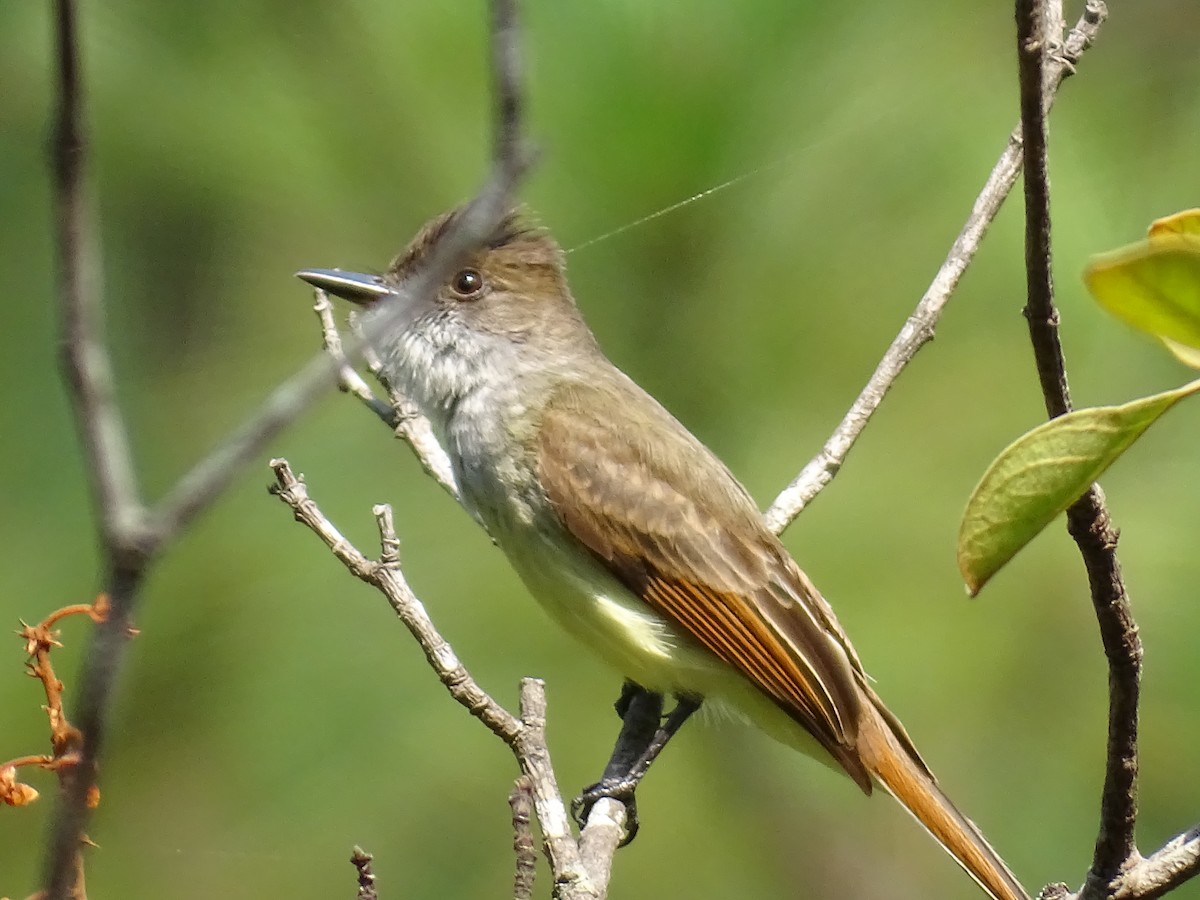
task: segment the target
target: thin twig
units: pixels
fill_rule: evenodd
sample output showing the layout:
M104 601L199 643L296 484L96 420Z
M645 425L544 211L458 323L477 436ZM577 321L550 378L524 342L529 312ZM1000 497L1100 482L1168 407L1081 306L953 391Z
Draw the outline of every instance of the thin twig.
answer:
M63 646L58 640L60 632L54 627L63 619L77 615L86 615L96 624L103 622L110 612L108 596L101 594L92 604L73 604L57 609L34 626L23 623L17 634L23 640L28 674L41 682L46 702L43 708L49 721L51 753L26 755L0 763L0 804L20 806L37 800L38 792L30 786L16 780L17 770L22 767L35 766L56 773L62 789L66 789L72 776L71 770L80 765L82 734L69 720L64 708L64 685L56 673L51 660L52 650ZM83 846L90 843L85 839L76 844L75 884L71 887L76 896L82 893ZM86 804L89 809L96 808L100 799L98 788L93 784L86 789Z
M1035 359L1047 413L1052 418L1065 414L1071 407L1062 348L1058 332L1059 318L1054 302L1050 232L1051 228L1046 115L1043 101L1046 65L1048 60L1046 3L1036 0L1017 0L1016 10L1022 131L1024 138L1025 257L1027 301L1024 311L1035 346Z
M523 90L515 0L492 0L492 73L498 132L490 177L473 200L469 202L419 270L388 300L394 311L371 319L365 326L363 336L349 341L344 348L344 363L352 365L362 358L365 348L393 329L409 302L432 293L469 251L483 243L512 206L515 188L532 163L533 155L523 142ZM274 391L260 407L213 452L198 463L152 511L148 525L148 540L155 548L170 539L212 503L242 466L255 459L275 436L311 406L315 399L337 380L342 363L322 354Z
M369 371L389 395L387 401L379 400L366 382L346 360L341 336L333 316L333 307L326 292L314 287L314 309L321 326L323 347L339 366L339 388L357 398L402 440L410 446L425 471L455 499L460 500L450 459L436 439L429 421L418 412L415 405L391 383L376 352L365 339L358 321L351 316L352 331L362 343L362 355Z
M606 895L613 859L624 828L624 805L606 798L597 803L579 843L573 836L567 811L558 787L545 736L546 716L545 685L540 679L526 678L521 681L520 712L523 726L516 752L523 773L530 778L537 818L543 835L544 847L554 880L554 897L558 900L601 900ZM580 848L594 828L596 843L611 847L607 855L600 853L586 860Z
M382 546L378 562L366 558L324 515L285 459L270 462L277 480L271 491L293 511L296 520L311 529L353 574L381 592L421 647L432 669L454 699L480 720L509 747L530 784L534 807L553 875L555 900L601 900L605 895L615 852L624 831L625 809L618 801L603 799L594 806L580 842L574 838L567 810L559 791L545 738L545 685L537 679L522 680L520 718L514 717L479 686L435 627L425 609L408 586L401 569L391 508L383 504L374 508Z
M1130 862L1138 858L1133 835L1137 811L1137 749L1139 684L1142 649L1116 553L1117 536L1099 487L1095 485L1067 511L1068 529L1076 541L1087 571L1091 595L1109 668L1109 710L1106 775L1101 800L1100 826L1093 861L1081 897L1111 897L1111 889ZM1016 15L1022 125L1025 137L1025 190L1027 301L1025 310L1047 414L1052 418L1072 409L1059 333L1059 315L1055 306L1051 268L1051 230L1044 79L1049 58L1046 7L1040 0L1016 0Z
M1117 900L1149 900L1162 896L1200 874L1200 824L1170 840L1157 852L1148 858L1138 860L1119 876L1116 882L1117 887L1110 895Z
M95 519L107 570L104 579L111 607L106 620L97 624L81 672L75 722L80 734L77 764L60 771L61 783L44 863L43 882L48 900L79 896L83 892L80 847L94 794L96 771L113 684L123 656L146 555L142 527L144 514L104 337L102 297L99 286L99 256L92 233L86 167L88 148L76 10L73 0L57 0L54 12L57 100L50 150L59 280L61 359L92 494Z
M50 147L58 263L61 358L82 451L103 547L110 550L127 545L129 532L137 526L143 512L125 426L117 400L112 368L104 338L102 298L87 182L88 139L84 113L84 92L74 0L57 0L55 7L55 34L58 104Z
M336 361L323 353L274 391L250 418L180 480L151 511L142 506L103 337L97 255L88 228L90 214L85 186L86 137L76 15L74 0L57 0L55 9L58 97L51 153L60 277L60 300L64 366L93 494L104 559L104 586L112 605L110 617L96 628L81 671L75 721L83 735L79 764L70 774L53 817L43 876L47 900L65 898L75 877L72 862L88 816L86 801L94 776L114 684L124 656L125 638L143 579L153 559L222 493L240 468L259 455L269 441L307 409L338 378L343 366L357 360L368 342L391 328L398 313L373 319L367 335L344 348L344 360ZM532 159L522 143L522 92L515 0L493 0L492 66L499 133L490 177L422 268L401 293L414 298L432 291L463 255L487 237L512 205L512 193Z
M338 364L338 389L355 397L386 425L395 429L397 416L390 405L376 397L369 385L345 359L342 340L333 317L333 306L326 292L315 287L313 310L317 316L321 327L322 341L324 349Z
M523 120L524 94L521 85L523 69L517 7L516 0L493 0L491 7L491 49L493 89L495 100L493 107L493 161L504 165L506 161L517 164L517 168L509 174L514 178L519 177L520 171L529 161L527 151L523 143L521 124Z
M1007 144L975 202L971 212L929 288L892 343L861 393L820 451L774 501L763 517L773 532L781 533L836 475L855 442L897 378L920 349L933 338L935 326L987 230L1015 182L1021 167L1021 138L1019 127L1010 134ZM1107 13L1100 0L1088 0L1084 13L1063 44L1061 55L1056 56L1047 77L1046 105L1050 106L1062 81L1074 72L1074 67L1096 35Z
M588 883L587 873L583 870L576 843L571 831L569 819L559 791L545 736L546 720L546 706L545 685L540 679L525 678L521 680L520 701L520 714L522 725L521 744L515 747L523 775L529 778L536 814L542 831L545 851L556 883L565 875L575 887Z
M398 558L399 541L396 536L390 507L381 504L374 509L382 546L380 561L370 560L353 546L320 511L310 498L303 480L297 477L286 460L276 458L270 464L277 477L271 491L293 510L296 519L319 536L339 560L356 576L382 592L398 616L420 645L435 673L456 700L510 746L514 745L521 727L520 721L479 688L458 659L453 650L437 631L424 608L405 580Z
M1100 827L1084 897L1107 897L1104 886L1118 877L1123 866L1136 852L1134 829L1137 812L1137 749L1141 662L1143 650L1116 553L1118 530L1112 523L1099 485L1093 485L1086 494L1067 510L1068 530L1079 548L1088 576L1091 597L1108 665L1109 706L1106 768L1101 800Z
M462 502L449 457L436 438L430 422L388 377L382 362L377 353L368 344L364 351L364 360L370 373L383 388L388 396L388 405L392 415L391 427L395 436L407 443L416 456L424 471L457 501ZM355 333L361 335L359 319L352 315L350 321Z
M532 783L528 776L522 775L516 779L509 797L509 803L512 815L513 836L513 845L515 861L514 888L513 892L514 900L531 900L535 883L537 857L532 827L533 805Z
M356 900L378 900L378 895L375 884L376 880L372 865L373 856L360 847L354 846L350 860L356 871L356 877L358 888L356 895Z
M414 403L394 393L392 401L397 420L394 430L396 436L406 442L413 451L425 472L456 500L460 502L460 495L450 459L439 443L428 420L418 412Z
M132 626L132 612L144 572L136 568L114 568L108 575L106 592L109 605L106 618L96 624L81 669L73 722L81 736L78 763L62 771L61 788L52 820L43 869L44 900L63 900L80 896L73 886L81 882L81 863L77 849L82 841L95 796L99 758L106 732L107 718L112 693L130 634L135 632Z

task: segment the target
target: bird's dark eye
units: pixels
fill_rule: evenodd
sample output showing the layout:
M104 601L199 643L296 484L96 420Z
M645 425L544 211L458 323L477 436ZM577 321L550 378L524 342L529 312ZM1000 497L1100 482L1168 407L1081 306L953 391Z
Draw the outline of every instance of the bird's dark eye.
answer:
M451 289L463 299L473 299L481 294L485 286L484 278L479 271L468 267L458 272L451 281Z

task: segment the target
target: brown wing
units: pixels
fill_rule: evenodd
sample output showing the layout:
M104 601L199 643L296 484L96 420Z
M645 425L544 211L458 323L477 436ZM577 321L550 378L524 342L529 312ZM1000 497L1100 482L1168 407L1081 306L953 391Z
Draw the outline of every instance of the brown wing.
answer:
M857 685L862 669L827 604L764 525L752 500L724 465L652 399L628 380L612 386L604 381L560 387L546 406L536 448L542 484L564 527L591 550L632 592L718 657L735 668L804 727L843 765L852 777L869 793L870 781L855 748L862 695Z

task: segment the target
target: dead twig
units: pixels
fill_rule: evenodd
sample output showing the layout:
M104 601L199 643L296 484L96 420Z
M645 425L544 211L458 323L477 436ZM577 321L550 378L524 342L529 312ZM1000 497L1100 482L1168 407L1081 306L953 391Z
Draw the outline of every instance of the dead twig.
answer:
M235 474L340 378L347 383L346 368L360 358L371 339L391 327L393 317L385 314L373 319L366 334L341 348L341 358L332 361L324 352L277 388L247 421L193 468L152 508L143 503L116 392L103 327L99 255L92 235L85 166L88 148L75 0L54 0L57 95L50 159L53 181L63 368L91 488L103 562L103 584L111 606L110 615L95 630L84 660L74 719L80 735L78 764L65 771L66 775L52 822L42 879L49 900L65 899L76 881L75 854L89 816L88 793L93 785L113 690L124 657L125 637L147 572L158 555L225 490ZM434 290L463 256L487 237L512 205L513 191L533 159L523 140L523 91L516 0L491 0L493 97L496 122L495 151L488 179L426 265L404 288L395 306ZM399 424L416 435L416 425L403 422Z
M356 896L357 900L378 900L378 895L375 886L376 877L372 869L373 856L357 846L353 848L350 860L356 870L358 888Z
M1005 148L976 199L971 212L931 284L880 361L865 387L819 452L777 497L763 517L773 532L781 533L836 475L863 430L898 377L920 349L933 338L935 327L966 269L974 257L987 230L1016 181L1022 166L1021 132L1019 125L1010 135ZM1083 15L1062 43L1061 53L1052 60L1046 81L1044 103L1047 108L1053 103L1057 90L1095 38L1107 14L1101 0L1088 0Z
M1095 485L1067 511L1067 526L1082 556L1108 665L1109 705L1106 772L1101 798L1100 825L1091 867L1079 896L1080 900L1157 897L1200 872L1200 835L1196 829L1179 836L1147 861L1136 849L1134 830L1137 816L1138 734L1141 661L1143 650L1116 551L1118 530L1112 523L1100 486ZM1017 42L1025 165L1025 250L1027 301L1024 310L1047 414L1052 419L1072 409L1053 287L1047 115L1046 99L1054 65L1054 22L1061 20L1061 3L1044 0L1016 0ZM1087 6L1095 19L1103 16L1103 6L1094 0Z
M270 463L277 479L270 491L291 509L296 520L308 527L353 574L381 592L422 649L432 669L453 698L509 747L528 783L545 853L552 870L555 900L598 900L606 895L613 857L624 833L625 807L615 800L601 800L593 808L579 841L572 834L570 819L557 784L545 736L546 702L544 684L535 678L522 680L519 717L514 716L482 689L459 660L447 641L440 635L424 607L408 585L401 568L391 508L383 504L373 508L380 537L380 559L372 561L354 547L324 515L309 496L307 486L284 459Z
M0 763L0 803L12 806L22 806L33 802L40 796L35 788L17 780L17 771L23 767L35 767L54 772L59 780L61 793L82 776L75 774L81 763L82 732L68 720L64 707L64 685L55 672L51 660L51 651L62 646L56 625L70 616L86 615L98 626L106 621L112 611L108 597L102 594L92 604L74 604L56 610L35 625L23 624L17 634L24 643L27 673L41 682L46 700L44 708L49 721L51 753L20 756ZM73 880L68 886L71 896L80 900L85 899L83 848L93 843L82 834L75 848L72 864ZM93 781L84 788L85 805L89 810L97 807L100 801L99 789ZM136 636L136 630L128 629L128 636Z

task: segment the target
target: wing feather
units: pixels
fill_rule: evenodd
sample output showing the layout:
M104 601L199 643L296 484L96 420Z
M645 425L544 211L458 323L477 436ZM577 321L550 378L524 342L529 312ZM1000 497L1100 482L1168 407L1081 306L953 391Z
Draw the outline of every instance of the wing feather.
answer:
M720 659L737 669L827 748L863 787L870 785L855 748L864 680L858 659L827 604L764 525L753 501L719 460L631 381L615 386L574 383L558 388L545 408L536 448L541 483L561 523L642 600Z

